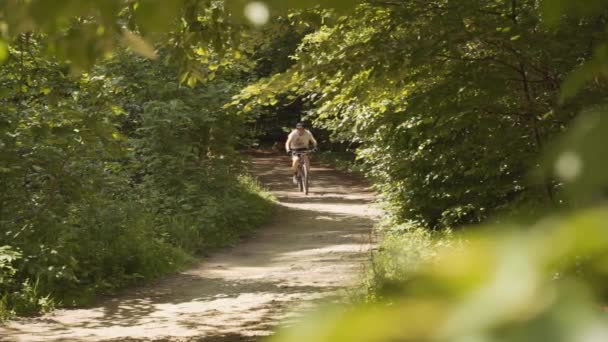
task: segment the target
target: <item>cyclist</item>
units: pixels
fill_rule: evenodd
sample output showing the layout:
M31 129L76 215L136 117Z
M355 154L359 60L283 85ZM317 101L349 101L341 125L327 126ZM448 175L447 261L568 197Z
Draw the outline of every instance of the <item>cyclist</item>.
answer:
M302 122L296 124L296 129L289 134L287 141L285 146L287 153L310 150L312 148L316 148L318 144L311 132L307 130ZM292 170L294 183L298 183L297 182L298 157L295 155L293 155L292 162ZM311 169L310 168L310 161L307 155L303 155L303 156L307 170Z

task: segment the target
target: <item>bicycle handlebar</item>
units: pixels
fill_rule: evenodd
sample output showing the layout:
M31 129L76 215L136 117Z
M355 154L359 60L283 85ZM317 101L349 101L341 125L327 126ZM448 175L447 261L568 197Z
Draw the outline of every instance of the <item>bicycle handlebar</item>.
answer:
M299 155L308 154L316 151L316 149L307 149L309 150L294 151L290 150L289 152L288 150L288 154L295 155L301 154Z

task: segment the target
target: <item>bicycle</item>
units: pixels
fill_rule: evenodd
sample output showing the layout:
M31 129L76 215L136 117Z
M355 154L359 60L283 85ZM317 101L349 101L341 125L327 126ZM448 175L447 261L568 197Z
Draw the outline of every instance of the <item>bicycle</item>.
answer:
M301 150L299 151L290 151L290 153L298 158L298 166L296 176L297 184L300 192L304 192L306 196L309 194L309 190L310 176L309 171L306 166L305 159L302 157L315 151L313 150Z

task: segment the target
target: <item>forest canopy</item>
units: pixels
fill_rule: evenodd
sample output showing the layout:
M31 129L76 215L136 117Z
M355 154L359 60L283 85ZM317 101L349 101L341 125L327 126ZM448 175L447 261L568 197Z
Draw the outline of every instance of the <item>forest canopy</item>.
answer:
M383 227L387 231L364 295L367 305L343 316L340 310L328 321L311 323L314 340L346 341L365 332L350 326L375 326L368 340L472 341L579 340L608 337L599 308L608 298L606 221L608 189L608 125L605 120L608 54L607 7L604 1L547 0L389 1L105 0L33 1L5 0L0 7L0 317L45 311L57 304L74 305L126 285L179 269L193 256L233 242L261 224L271 212L268 195L242 171L246 161L240 150L281 139L285 129L300 119L313 123L332 158L343 158L362 169L380 195L387 214ZM297 330L284 338L298 341ZM414 317L406 324L395 318Z

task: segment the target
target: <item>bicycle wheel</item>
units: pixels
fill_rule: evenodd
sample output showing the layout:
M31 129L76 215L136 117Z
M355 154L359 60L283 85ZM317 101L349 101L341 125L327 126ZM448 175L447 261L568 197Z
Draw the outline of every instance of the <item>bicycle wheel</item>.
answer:
M304 169L301 164L299 167L297 178L298 186L300 192L303 192L304 190L304 184L303 179Z
M307 168L305 166L301 169L303 169L302 178L302 183L303 191L307 196L309 193L309 176Z

